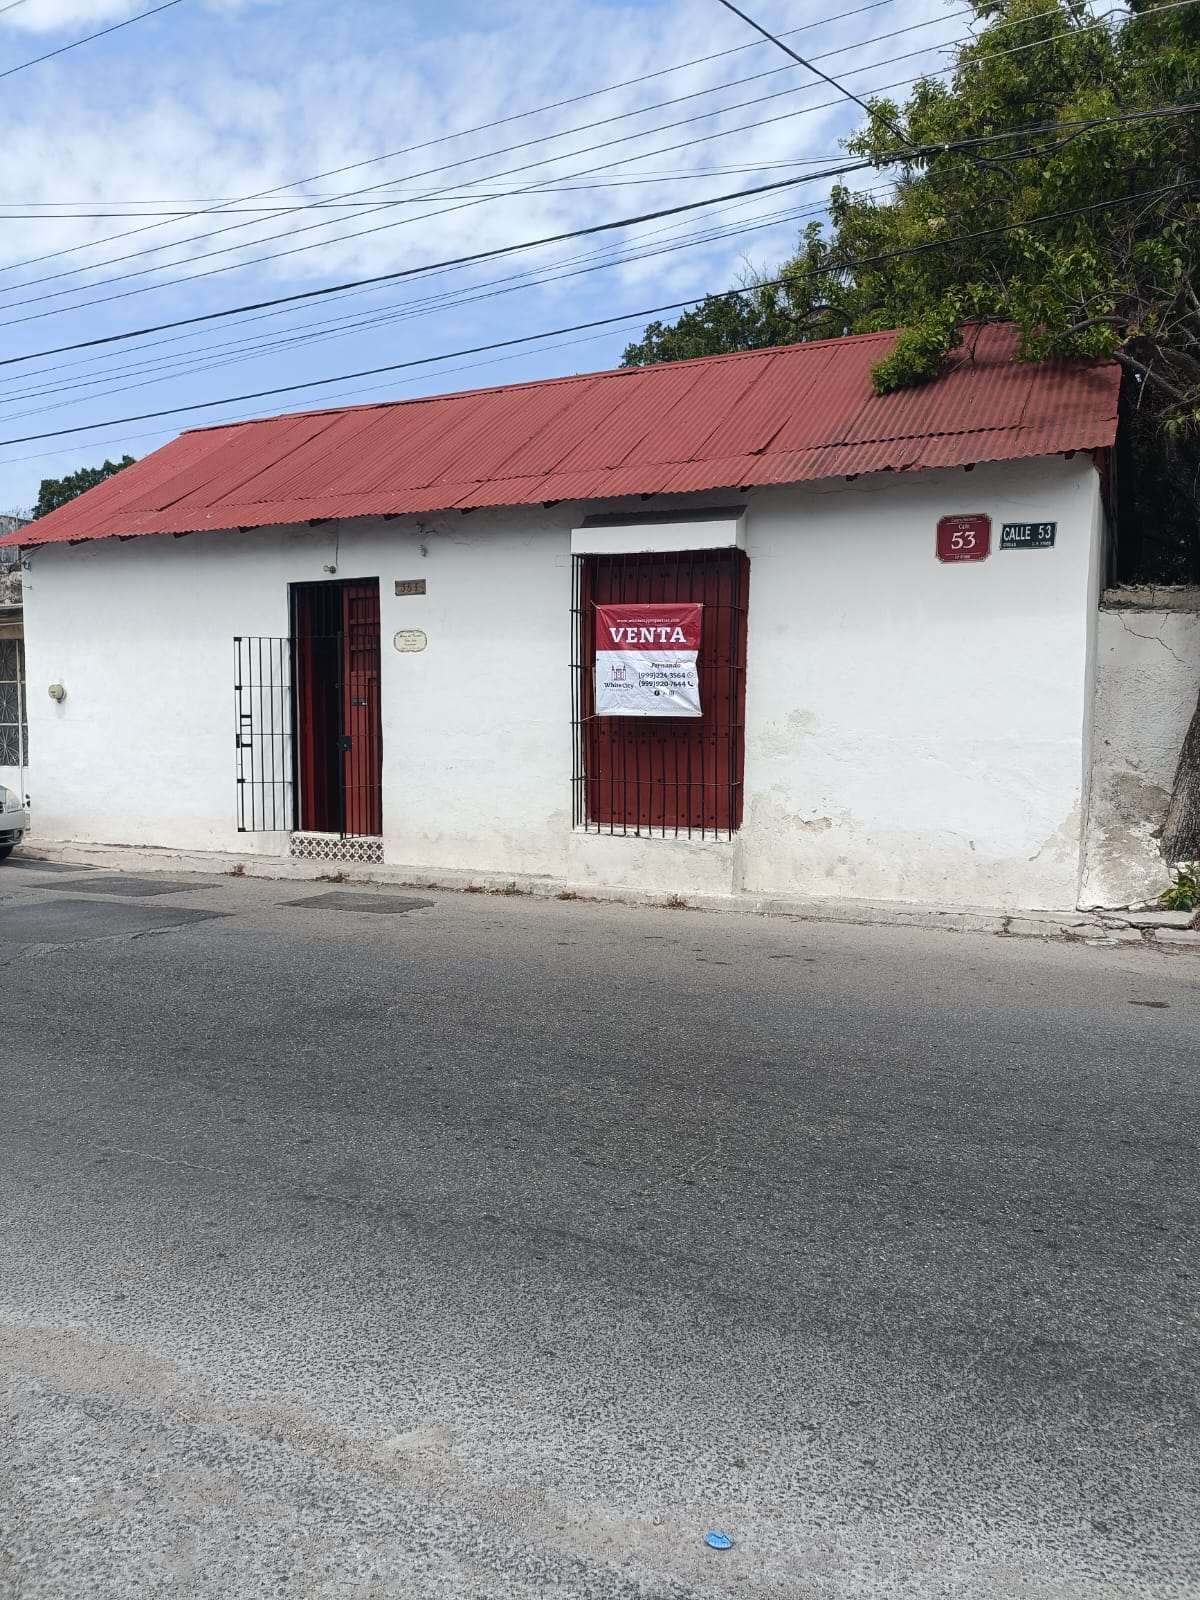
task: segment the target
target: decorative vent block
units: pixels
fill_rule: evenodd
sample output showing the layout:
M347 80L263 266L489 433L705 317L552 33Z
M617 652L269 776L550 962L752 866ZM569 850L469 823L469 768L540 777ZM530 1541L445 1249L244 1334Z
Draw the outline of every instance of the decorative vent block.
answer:
M289 854L292 858L319 861L379 865L383 864L383 841L381 837L345 837L335 834L296 832L291 835Z

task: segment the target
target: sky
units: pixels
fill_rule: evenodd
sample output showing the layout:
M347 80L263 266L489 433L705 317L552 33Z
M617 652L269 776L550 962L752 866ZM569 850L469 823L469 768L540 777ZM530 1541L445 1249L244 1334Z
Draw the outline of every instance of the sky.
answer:
M180 0L0 0L0 77L5 125L0 181L0 512L29 508L42 481L126 452L140 458L187 428L252 416L388 400L613 367L656 308L732 287L787 257L805 223L820 217L832 180L818 174L848 159L842 143L863 121L860 109L712 0ZM741 0L742 7L860 97L945 67L973 20L963 0ZM604 227L590 236L510 250L575 230ZM712 202L669 217L626 220L697 201ZM487 251L512 251L485 261L444 264ZM342 289L362 278L401 273L387 282ZM870 172L848 180L858 187L880 183Z

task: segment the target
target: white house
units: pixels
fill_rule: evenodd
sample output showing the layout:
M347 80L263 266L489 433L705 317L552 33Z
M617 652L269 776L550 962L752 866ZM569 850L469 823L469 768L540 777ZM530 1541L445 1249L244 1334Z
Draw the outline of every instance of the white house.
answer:
M1116 433L1118 370L1108 363L1017 364L1008 329L978 329L939 382L887 398L873 395L869 370L892 346L888 334L195 430L22 532L36 838L382 862L424 873L456 869L675 893L733 891L1056 909L1076 905L1088 799L1097 606L1106 566L1106 461ZM697 664L654 645L649 676L618 662L634 702L614 716L609 670L595 671L602 617L678 622L677 606L701 606ZM654 686L687 681L701 715Z

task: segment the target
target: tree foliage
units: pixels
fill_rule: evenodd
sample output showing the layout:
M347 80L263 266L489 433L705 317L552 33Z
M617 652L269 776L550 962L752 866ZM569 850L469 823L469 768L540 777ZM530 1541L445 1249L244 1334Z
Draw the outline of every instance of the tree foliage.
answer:
M118 463L106 459L100 467L84 467L59 479L45 479L41 481L38 497L32 512L33 519L40 518L121 471L136 460L131 456L125 453Z
M1200 576L1200 115L1156 115L1200 102L1200 11L1134 0L1130 14L1098 21L1081 0L972 0L980 27L959 53L950 77L921 79L904 106L881 100L849 147L893 181L884 196L837 187L831 195L828 224L808 227L793 258L727 313L716 295L672 325L655 324L624 355L627 364L778 343L900 328L895 348L873 373L880 393L935 377L968 323L1001 319L1017 324L1024 360L1066 355L1117 358L1128 375L1132 459L1151 474L1158 513L1172 531L1149 556L1157 581Z

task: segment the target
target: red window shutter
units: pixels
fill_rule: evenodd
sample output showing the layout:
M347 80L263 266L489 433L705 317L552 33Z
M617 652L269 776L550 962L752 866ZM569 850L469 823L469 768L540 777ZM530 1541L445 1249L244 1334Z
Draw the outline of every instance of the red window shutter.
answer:
M727 550L577 557L578 664L576 750L576 821L596 830L642 834L731 835L742 823L743 797L746 622L749 564L743 550ZM704 607L698 666L702 712L701 719L597 717L594 712L595 604L698 602Z

